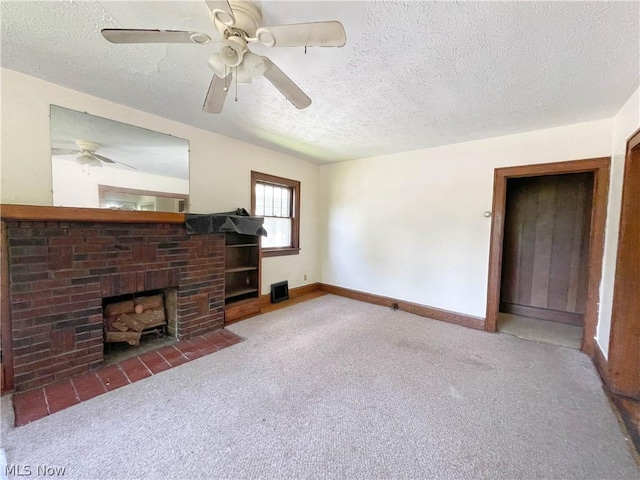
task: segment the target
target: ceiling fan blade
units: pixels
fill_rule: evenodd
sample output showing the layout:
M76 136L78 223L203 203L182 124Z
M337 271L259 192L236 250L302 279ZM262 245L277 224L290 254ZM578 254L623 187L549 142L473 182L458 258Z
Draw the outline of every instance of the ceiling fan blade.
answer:
M228 1L226 0L205 0L205 2L214 17L223 24L227 26L233 26L235 23L235 17Z
M256 37L259 42L270 47L341 47L345 45L346 41L346 36L345 31L341 23L337 21L322 22L295 24L259 28L256 33Z
M228 86L231 81L232 74L227 75L226 77L222 78L214 74L203 106L203 111L210 113L221 113L228 91Z
M208 35L202 33L189 31L167 30L124 29L102 29L101 32L104 38L112 43L119 44L146 43L187 43L204 44L208 43L211 39Z
M303 109L307 107L311 104L311 100L294 82L266 57L261 57L265 60L266 68L264 75L296 108Z
M117 163L123 165L132 169L137 170L137 168L122 162L116 161L113 163Z
M127 164L119 161L115 161L111 159L95 153L90 154L96 158L105 163L120 164L130 168L133 169L137 170L137 168Z
M102 161L108 163L116 163L116 162L108 158L98 154L93 153L92 155Z
M69 149L61 148L52 148L52 154L55 155L69 155L81 153L80 150Z

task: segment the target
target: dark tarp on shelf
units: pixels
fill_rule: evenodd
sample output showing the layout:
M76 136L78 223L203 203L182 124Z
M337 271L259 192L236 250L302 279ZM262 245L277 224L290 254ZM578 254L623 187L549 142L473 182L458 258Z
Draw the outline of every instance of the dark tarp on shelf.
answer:
M241 234L267 236L267 233L263 226L264 219L260 217L252 217L244 208L240 208L235 211L229 212L210 214L185 214L185 220L186 230L188 234L204 234L234 232Z

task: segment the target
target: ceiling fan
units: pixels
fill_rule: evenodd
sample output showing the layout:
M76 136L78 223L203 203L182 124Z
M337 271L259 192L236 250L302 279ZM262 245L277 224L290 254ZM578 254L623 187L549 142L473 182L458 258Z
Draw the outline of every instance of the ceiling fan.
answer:
M284 73L269 58L252 53L248 48L251 43L259 43L268 47L343 47L347 41L343 25L337 21L330 21L263 27L261 9L251 1L243 0L205 0L211 14L212 23L222 36L221 45L218 52L209 57L208 64L214 74L205 99L203 110L209 113L221 113L231 83L247 84L262 75L298 109L303 109L311 105L311 99ZM191 43L202 45L211 42L211 37L203 33L188 31L165 30L123 29L102 29L101 33L105 39L112 43L120 44L143 43Z
M76 140L77 149L52 148L52 155L74 155L79 154L75 160L81 165L86 165L90 167L102 167L102 163L117 163L135 170L136 168L127 164L117 161L111 159L95 153L100 147L100 145L92 142L81 140Z

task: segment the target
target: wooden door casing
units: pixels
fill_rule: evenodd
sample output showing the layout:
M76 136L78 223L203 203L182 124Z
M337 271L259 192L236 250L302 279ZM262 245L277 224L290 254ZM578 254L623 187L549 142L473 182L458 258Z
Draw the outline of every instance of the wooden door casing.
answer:
M615 393L640 400L640 129L629 139L625 163L619 236L615 277L608 362L610 387Z
M503 248L500 310L538 318L582 326L587 297L588 275L589 237L593 190L593 172L556 175L550 175L509 179L507 185L506 209Z

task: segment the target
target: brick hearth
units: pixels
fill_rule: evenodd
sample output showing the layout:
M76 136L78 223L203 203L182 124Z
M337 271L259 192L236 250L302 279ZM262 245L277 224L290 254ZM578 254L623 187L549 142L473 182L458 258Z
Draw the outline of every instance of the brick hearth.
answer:
M106 297L167 288L177 288L177 338L182 341L224 326L224 236L220 234L206 235L187 235L184 225L168 223L101 223L42 221L6 221L9 252L10 300L12 328L15 391L24 391L88 372L100 366L103 359L103 337L102 298Z

